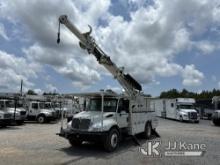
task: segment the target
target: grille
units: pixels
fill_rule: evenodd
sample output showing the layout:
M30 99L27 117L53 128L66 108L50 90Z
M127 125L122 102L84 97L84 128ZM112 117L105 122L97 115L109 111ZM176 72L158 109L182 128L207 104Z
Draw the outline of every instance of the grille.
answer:
M189 112L189 118L192 119L197 119L197 113L195 112Z
M22 115L26 115L26 111L21 111L20 114Z
M4 118L8 118L7 119L12 117L12 115L10 114L4 114Z
M88 129L90 125L90 119L82 119L74 118L72 121L72 127L75 129Z

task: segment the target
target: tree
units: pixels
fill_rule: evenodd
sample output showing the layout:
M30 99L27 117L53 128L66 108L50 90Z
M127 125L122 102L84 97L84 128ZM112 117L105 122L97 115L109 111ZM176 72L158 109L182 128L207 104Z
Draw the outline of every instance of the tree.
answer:
M28 95L36 95L38 94L34 92L34 90L29 89L27 92Z

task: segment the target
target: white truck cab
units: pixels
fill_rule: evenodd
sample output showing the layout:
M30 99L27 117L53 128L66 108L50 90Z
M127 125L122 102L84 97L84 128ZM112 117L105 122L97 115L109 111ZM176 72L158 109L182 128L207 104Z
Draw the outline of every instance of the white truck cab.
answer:
M112 151L116 149L120 140L122 136L135 135L141 133L146 138L150 138L152 131L155 131L158 124L158 121L154 112L150 111L148 107L148 102L147 98L139 98L139 103L133 100L128 97L121 95L111 94L108 92L102 92L100 93L96 93L88 94L87 97L90 97L85 111L79 113L74 115L72 121L68 122L66 130L62 128L59 135L68 139L71 145L78 145L85 141L97 141L103 143L106 150L108 151Z
M11 119L14 120L15 120L16 124L21 125L19 124L23 124L23 123L26 118L26 111L23 107L22 102L21 104L18 100L18 103L17 101L15 106L15 102L14 100L6 99L1 99L0 102L0 106L2 110L11 114Z
M55 120L56 118L56 114L55 112L50 105L51 104L45 104L45 102L35 101L29 101L27 105L27 119L30 120L35 120L39 123L44 123L48 121L48 122L52 120Z

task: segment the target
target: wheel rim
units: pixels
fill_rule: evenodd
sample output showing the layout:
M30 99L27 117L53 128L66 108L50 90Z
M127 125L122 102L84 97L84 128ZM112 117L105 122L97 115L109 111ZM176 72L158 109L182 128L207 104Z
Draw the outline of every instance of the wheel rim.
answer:
M118 137L117 133L113 133L111 137L111 145L114 149L117 145L118 141Z
M43 117L39 117L38 120L41 124L42 123L44 122L44 118Z

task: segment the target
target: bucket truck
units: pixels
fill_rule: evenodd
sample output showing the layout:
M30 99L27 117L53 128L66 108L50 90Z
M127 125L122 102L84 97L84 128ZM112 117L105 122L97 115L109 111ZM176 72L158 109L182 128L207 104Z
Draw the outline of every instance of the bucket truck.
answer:
M80 145L84 141L96 141L101 142L106 150L110 152L115 150L118 147L121 137L126 136L130 136L135 137L136 134L142 134L146 139L150 138L152 132L155 132L158 122L154 112L151 111L149 107L149 99L143 94L141 85L129 74L125 74L123 70L116 65L102 50L96 43L93 37L91 35L92 29L89 25L90 31L86 33L81 33L70 21L66 15L59 16L59 26L57 43L60 43L60 24L64 24L79 40L79 44L81 48L86 50L90 54L94 55L99 64L105 67L113 76L125 90L125 94L117 95L119 94L114 94L108 91L101 90L101 92L89 94L89 102L85 111L79 113L73 116L73 119L67 125L65 129L61 126L60 133L57 134L67 139L71 145Z

